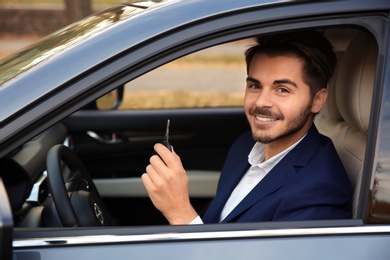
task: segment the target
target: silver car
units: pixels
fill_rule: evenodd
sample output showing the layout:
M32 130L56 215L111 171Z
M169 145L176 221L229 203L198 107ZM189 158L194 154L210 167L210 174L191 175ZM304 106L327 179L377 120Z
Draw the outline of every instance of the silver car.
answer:
M70 25L5 58L0 61L0 227L0 259L95 259L379 259L390 259L390 92L390 0L303 1L245 0L132 0L118 4ZM229 147L238 136L249 129L241 103L245 78L244 51L257 35L315 28L323 32L333 45L339 57L337 71L329 86L329 97L325 106L315 119L318 130L331 138L348 173L353 190L353 218L345 220L219 224L170 226L150 201L140 179L153 151L153 143L163 141L166 122L170 120L170 139L188 171L191 201L200 215L214 196L219 174Z

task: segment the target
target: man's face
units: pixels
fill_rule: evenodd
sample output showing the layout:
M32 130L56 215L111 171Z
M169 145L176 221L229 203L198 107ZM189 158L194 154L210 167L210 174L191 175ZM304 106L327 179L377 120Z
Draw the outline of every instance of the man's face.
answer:
M252 133L256 141L263 143L273 143L277 142L287 147L297 141L307 132L311 125L313 117L312 108L313 101L310 95L310 88L302 79L303 61L294 56L277 56L271 57L265 54L256 54L251 63L248 74L244 103L245 112L251 127Z

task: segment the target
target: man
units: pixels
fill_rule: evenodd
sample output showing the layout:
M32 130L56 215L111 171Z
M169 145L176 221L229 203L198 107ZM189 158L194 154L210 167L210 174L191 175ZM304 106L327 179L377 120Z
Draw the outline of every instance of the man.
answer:
M243 135L233 144L221 173L216 195L202 219L198 215L190 203L188 192L188 179L179 157L174 151L171 152L161 144L156 144L154 148L158 155L152 156L142 180L154 205L159 209L171 224L190 224L229 222L278 221L296 220L339 219L351 217L351 204L352 194L350 184L346 173L330 139L319 134L313 122L315 114L319 112L327 97L327 85L336 65L336 57L330 44L318 31L306 31L258 37L257 44L246 51L247 76L244 109L251 128L251 133Z

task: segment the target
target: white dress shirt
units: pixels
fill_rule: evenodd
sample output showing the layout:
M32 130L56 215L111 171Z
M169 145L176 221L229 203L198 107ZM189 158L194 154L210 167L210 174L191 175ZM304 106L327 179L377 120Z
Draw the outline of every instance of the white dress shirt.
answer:
M272 157L266 161L264 161L265 153L265 145L261 143L257 142L255 144L248 156L248 161L251 166L242 178L236 187L231 194L224 207L221 213L220 222L229 215L232 210L246 197L249 193L268 173L277 163L301 141L305 137L303 137L292 145L280 153ZM203 224L203 222L199 216L189 224Z

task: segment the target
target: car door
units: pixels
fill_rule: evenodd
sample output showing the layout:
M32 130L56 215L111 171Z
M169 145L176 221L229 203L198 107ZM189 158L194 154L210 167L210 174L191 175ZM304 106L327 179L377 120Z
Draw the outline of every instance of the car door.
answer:
M306 259L388 259L390 255L388 248L390 229L387 223L372 225L366 222L365 215L359 214L357 219L322 221L305 221L301 222L224 224L193 226L184 226L99 228L32 230L18 230L14 244L17 256L39 256L43 259L90 257L97 259L106 259L113 256L118 259L137 258L158 258L181 259L185 257L190 259L209 258L237 259L244 256L249 258ZM231 134L229 127L235 128L240 126L216 120L226 112L234 117L235 113L245 123L245 116L240 108L217 108L211 112L207 112L213 118L208 118L196 109L192 108L180 111L169 109L161 111L148 110L114 111L87 110L79 111L62 121L69 129L69 143L88 166L89 170L96 175L96 182L102 190L107 203L116 197L128 199L133 195L123 193L129 192L131 181L141 173L148 157L153 153L152 148L139 148L128 140L132 140L140 146L150 147L164 138L166 120L171 119L171 142L184 159L187 147L180 143L180 135L174 138L175 134L182 132L187 133L196 130L198 134L206 130L197 126L209 126L216 131L211 135L207 132L206 141L215 141L209 136L218 137L221 132ZM224 20L224 15L216 18L222 20L216 23L224 29L218 34L220 28L210 21L211 28L219 28L197 42L189 41L185 54L231 40L236 40L258 34L306 28L329 29L352 27L372 32L378 41L379 53L376 83L373 97L372 114L366 155L364 159L364 176L361 186L361 199L359 203L364 208L370 201L371 173L374 169L383 174L381 165L376 157L377 149L376 135L379 131L383 147L387 147L388 140L385 125L380 124L380 118L389 118L386 108L387 96L382 96L382 92L387 93L388 70L384 66L388 43L388 14L377 10L372 14L365 12L354 13L338 2L332 2L327 5L308 3L296 6L292 4L283 8L272 7L268 10L257 9L251 12L249 7L235 18L241 18L230 22L234 30L228 31L229 19ZM172 60L183 54L183 49L177 47L175 55L158 57L160 64L145 64L145 72L166 62L164 59ZM201 146L211 147L200 138L194 141L190 138L184 138L193 150L198 151L198 155L206 150L200 150ZM112 153L122 158L122 162L118 162L118 170L104 168ZM115 190L120 187L115 176L105 177L106 172L121 172L119 182L125 183L125 188L116 195ZM124 218L137 213L135 205L119 203L122 208L130 211ZM128 159L133 153L145 158L141 161ZM388 151L382 147L379 151L382 158L387 159ZM215 144L214 151L225 149L225 144ZM189 165L198 163L194 158L188 157ZM127 173L133 165L138 165L131 175ZM102 164L102 179L96 174ZM115 79L115 87L121 87L124 83L116 84L122 80ZM207 153L209 159L218 156L212 153ZM143 219L149 218L149 214L145 209ZM233 135L238 135L247 129L240 129ZM128 222L117 217L119 224ZM124 145L125 149L118 146L123 142L130 142ZM277 15L268 22L267 16ZM107 84L106 89L112 90L114 87ZM139 127L138 123L144 123L143 128ZM306 14L310 17L305 19L302 14ZM176 123L183 119L183 125ZM379 183L386 187L386 181ZM337 33L345 36L342 30ZM112 141L114 148L108 146ZM389 212L382 212L386 217ZM319 8L310 9L312 5ZM339 9L333 10L335 4ZM232 136L230 142L237 136ZM102 139L104 145L99 144Z
M0 178L0 259L11 259L12 255L12 242L13 234L12 236L13 222L13 218L11 208L9 203L8 196L6 191L1 176Z

